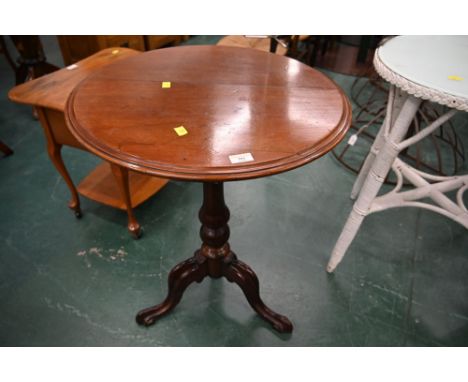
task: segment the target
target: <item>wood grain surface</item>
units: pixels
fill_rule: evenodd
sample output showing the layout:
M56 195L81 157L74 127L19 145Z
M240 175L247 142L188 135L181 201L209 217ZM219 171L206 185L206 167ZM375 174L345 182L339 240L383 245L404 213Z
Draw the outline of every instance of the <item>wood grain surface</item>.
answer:
M70 95L66 108L66 121L73 134L89 150L114 163L139 171L165 177L185 180L220 181L252 178L270 175L301 166L328 152L344 137L351 120L351 107L342 90L332 81L321 73L292 59L252 49L218 46L185 46L146 52L109 65L83 80ZM254 160L243 163L231 163L230 156L249 152ZM188 134L179 137L174 128L184 126ZM171 88L162 88L163 81L171 81Z
M8 95L10 99L15 102L53 109L64 112L67 99L74 87L97 69L110 63L129 57L140 54L140 52L130 49L117 47L113 48L105 49L88 58L84 59L74 66L63 68L53 73L49 74L15 87L11 89Z

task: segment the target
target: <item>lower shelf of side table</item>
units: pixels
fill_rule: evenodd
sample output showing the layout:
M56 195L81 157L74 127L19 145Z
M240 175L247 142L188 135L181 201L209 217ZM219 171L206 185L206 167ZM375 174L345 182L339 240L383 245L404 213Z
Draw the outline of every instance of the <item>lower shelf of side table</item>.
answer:
M77 190L81 195L98 202L122 210L127 210L124 203L109 163L103 161L78 185ZM133 209L156 193L168 183L167 179L160 178L131 171L129 171L129 184L132 206Z

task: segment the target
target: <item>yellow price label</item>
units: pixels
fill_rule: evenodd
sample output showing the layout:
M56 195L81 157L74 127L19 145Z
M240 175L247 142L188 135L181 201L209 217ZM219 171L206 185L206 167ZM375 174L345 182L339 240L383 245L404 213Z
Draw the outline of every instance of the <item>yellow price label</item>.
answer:
M162 88L171 88L171 82L162 82Z
M185 128L184 126L180 126L175 128L174 129L178 136L183 136L188 134L188 132Z
M462 81L463 79L464 78L454 75L450 75L452 76L448 76L448 79L456 81Z

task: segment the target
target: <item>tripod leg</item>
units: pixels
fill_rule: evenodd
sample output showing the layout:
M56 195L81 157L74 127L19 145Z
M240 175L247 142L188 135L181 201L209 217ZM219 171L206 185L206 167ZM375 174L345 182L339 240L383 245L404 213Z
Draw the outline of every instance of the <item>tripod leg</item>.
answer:
M175 267L171 271L168 278L168 293L166 299L160 304L140 311L137 315L136 320L138 324L148 326L154 324L155 321L172 310L179 303L186 288L193 282L201 282L208 273L207 271L206 262L202 259L195 256L180 263Z
M254 271L246 264L234 258L223 270L223 274L228 281L236 283L242 290L249 303L259 316L268 322L278 331L284 333L288 333L292 332L293 327L289 319L273 311L265 305L260 296L259 285L258 279Z

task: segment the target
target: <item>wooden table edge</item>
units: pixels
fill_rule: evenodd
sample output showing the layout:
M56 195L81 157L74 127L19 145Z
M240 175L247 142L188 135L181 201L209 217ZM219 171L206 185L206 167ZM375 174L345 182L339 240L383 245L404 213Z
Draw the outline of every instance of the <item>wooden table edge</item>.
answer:
M343 138L350 127L352 116L352 109L349 100L341 88L337 87L340 93L343 103L343 113L337 126L333 130L334 134L327 135L322 141L311 149L303 151L301 154L293 154L287 158L298 158L286 162L284 158L274 161L266 162L259 166L254 164L228 167L230 171L226 172L226 167L205 169L201 168L190 171L184 171L184 168L179 167L170 169L164 164L160 168L142 163L138 163L127 156L124 160L116 156L95 144L90 143L75 127L79 124L74 114L73 103L78 87L76 87L71 94L67 101L65 109L65 120L71 132L79 142L91 152L104 159L110 162L135 171L169 179L174 179L186 181L219 181L242 180L257 178L276 174L294 169L306 164L324 155L334 148Z

